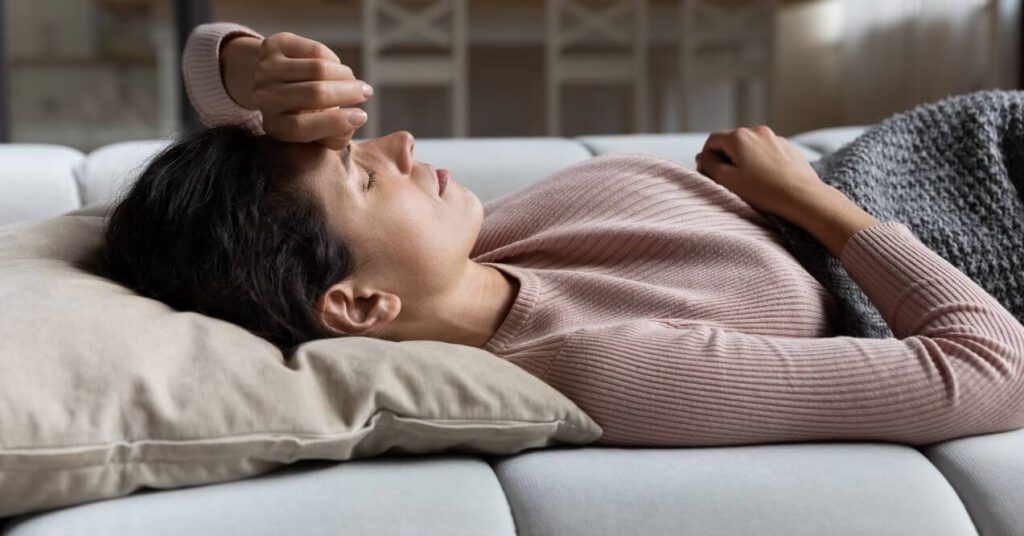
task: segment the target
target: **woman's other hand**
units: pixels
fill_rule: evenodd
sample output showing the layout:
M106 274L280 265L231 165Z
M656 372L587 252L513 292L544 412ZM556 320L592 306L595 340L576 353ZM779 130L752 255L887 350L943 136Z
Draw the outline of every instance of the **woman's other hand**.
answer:
M372 87L355 78L351 68L343 64L335 53L322 43L287 32L273 34L262 40L247 36L238 37L226 43L222 53L225 84L229 93L241 106L261 111L264 132L273 137L288 142L317 142L336 150L344 148L350 141L356 129L366 122L366 113L356 106L372 96Z
M750 128L740 128L725 132L717 132L710 135L697 159L697 170L734 193L755 208L788 219L831 187L824 183L796 147L783 137L778 136L766 125Z
M861 230L882 223L862 209L836 188L823 182L798 149L785 139L775 135L766 125L752 128L742 128L710 135L701 153L697 155L698 170L736 194L749 204L763 211L783 218L807 231L839 258L849 238Z

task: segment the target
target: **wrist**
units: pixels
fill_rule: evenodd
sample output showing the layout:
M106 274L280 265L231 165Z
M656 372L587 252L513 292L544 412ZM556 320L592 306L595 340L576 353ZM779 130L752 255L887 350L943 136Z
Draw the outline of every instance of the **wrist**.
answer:
M251 110L256 109L252 99L255 72L259 57L262 39L243 34L238 34L233 36L227 36L221 43L219 58L222 82L226 91L233 101L242 107Z
M871 227L882 222L856 204L840 191L830 185L824 184L807 198L808 201L791 221L812 235L832 252L839 259L843 249L849 238L861 230Z

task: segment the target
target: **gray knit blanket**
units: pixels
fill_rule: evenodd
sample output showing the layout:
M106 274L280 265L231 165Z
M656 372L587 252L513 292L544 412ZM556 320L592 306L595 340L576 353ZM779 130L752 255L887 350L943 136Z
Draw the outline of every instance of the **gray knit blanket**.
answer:
M921 242L963 272L995 298L1020 321L1024 320L1024 91L983 91L944 99L893 116L873 126L839 150L811 164L820 177L880 221L897 221L907 226ZM777 228L787 249L837 298L844 312L839 335L874 338L894 337L882 316L834 256L809 233L774 215L761 213Z

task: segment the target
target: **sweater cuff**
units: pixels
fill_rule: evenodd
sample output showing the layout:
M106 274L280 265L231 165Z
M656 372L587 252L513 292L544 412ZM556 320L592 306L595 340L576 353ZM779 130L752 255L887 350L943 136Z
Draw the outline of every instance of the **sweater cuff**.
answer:
M990 303L995 301L949 262L920 242L910 229L901 223L890 221L860 230L850 238L842 253L841 262L848 273L858 284L889 324L895 336L900 337L914 333L930 310L956 303L972 301Z
M220 46L224 39L233 35L242 34L262 39L262 35L245 26L233 23L210 23L197 26L190 34L183 53L182 66L185 85L190 101L198 113L203 124L210 127L228 124L242 124L262 135L262 114L257 110L249 110L239 105L231 98L223 84L220 68Z
M889 221L877 224L859 231L849 238L840 255L840 261L846 270L876 306L887 322L892 318L891 314L904 291L913 284L913 275L904 273L899 266L908 256L916 239L905 225L898 222Z

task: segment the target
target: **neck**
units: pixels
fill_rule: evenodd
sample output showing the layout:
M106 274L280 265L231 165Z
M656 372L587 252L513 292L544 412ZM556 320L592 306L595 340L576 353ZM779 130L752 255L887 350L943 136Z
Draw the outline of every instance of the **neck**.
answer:
M446 292L418 305L414 310L404 309L382 336L392 340L432 340L481 347L487 343L505 319L517 295L519 283L496 268L479 264L467 258L463 275L454 280L459 282Z

